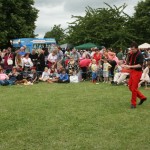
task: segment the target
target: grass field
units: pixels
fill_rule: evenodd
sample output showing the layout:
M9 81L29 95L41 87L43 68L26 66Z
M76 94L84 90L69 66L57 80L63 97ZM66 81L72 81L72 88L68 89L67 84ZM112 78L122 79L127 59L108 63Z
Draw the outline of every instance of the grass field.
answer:
M103 83L96 85L89 82L83 82L85 83L73 84L46 84L42 83L31 86L14 86L0 87L0 150L150 150L150 103L148 99L142 106L139 106L135 109L130 109L130 98L131 94L126 86L114 86ZM150 91L141 88L141 91L148 97L150 97Z

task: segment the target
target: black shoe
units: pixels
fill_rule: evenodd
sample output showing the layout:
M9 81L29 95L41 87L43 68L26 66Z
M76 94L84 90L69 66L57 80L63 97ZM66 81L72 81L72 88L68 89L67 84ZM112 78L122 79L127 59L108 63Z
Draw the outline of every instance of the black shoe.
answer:
M148 98L145 98L141 99L139 103L138 104L138 105L142 105L144 101L145 102L147 99Z
M137 107L131 104L131 109L135 109Z

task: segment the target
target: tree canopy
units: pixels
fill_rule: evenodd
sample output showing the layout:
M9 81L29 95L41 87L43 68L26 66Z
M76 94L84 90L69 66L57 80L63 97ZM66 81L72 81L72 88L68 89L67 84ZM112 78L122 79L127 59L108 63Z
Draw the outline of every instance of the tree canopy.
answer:
M124 9L127 8L125 4L119 7L114 6L114 7L109 6L111 5L106 4L108 8L102 8L94 9L90 7L86 7L86 14L84 17L78 16L73 16L76 20L69 25L68 30L69 28L67 40L71 43L75 44L76 45L89 42L93 42L102 45L114 47L122 47L132 40L135 38L133 37L131 33L129 28L127 28L127 23L129 19L128 15L124 13Z
M55 38L57 43L59 44L63 44L63 41L65 37L64 30L65 29L62 29L60 24L58 25L54 25L51 29L50 31L46 32L45 36L43 37L46 38Z
M139 43L143 44L142 43L146 42L150 43L150 0L147 0L139 2L137 6L135 8L135 12L129 24L129 28L132 28L134 36L136 36L139 42Z
M34 37L34 32L36 25L35 27L35 22L37 18L38 11L37 9L33 7L34 3L34 0L1 0L0 5L0 20L1 24L0 27L0 45L1 43L5 43L8 41L13 38Z

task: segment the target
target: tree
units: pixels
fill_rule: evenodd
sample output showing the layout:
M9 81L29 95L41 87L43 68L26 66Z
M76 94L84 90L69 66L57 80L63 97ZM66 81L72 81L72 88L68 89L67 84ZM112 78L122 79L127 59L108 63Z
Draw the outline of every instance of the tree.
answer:
M102 8L92 9L91 7L87 7L86 10L86 14L84 17L80 16L73 16L76 20L69 25L68 29L68 33L67 40L75 45L82 44L88 42L92 42L100 45L104 45L108 47L110 47L110 46L115 48L120 47L126 47L128 44L134 37L130 31L127 27L128 19L129 21L129 16L123 12L126 7L127 6L125 4L119 7L113 6L115 7L112 7L106 3L107 7L108 8Z
M139 43L147 42L150 43L150 0L143 0L145 1L138 2L138 4L135 8L135 12L132 18L130 24L129 22L130 28L132 28L134 36L136 36L138 40Z
M57 43L58 44L62 44L64 42L65 36L64 30L65 32L65 30L61 28L61 27L60 23L59 25L54 25L51 29L50 31L46 32L44 38L55 38Z
M38 11L37 9L33 7L34 3L34 0L1 0L0 5L0 23L1 21L0 30L0 44L8 42L10 39L17 38L34 37L34 32L36 25L35 27L35 22L37 18Z

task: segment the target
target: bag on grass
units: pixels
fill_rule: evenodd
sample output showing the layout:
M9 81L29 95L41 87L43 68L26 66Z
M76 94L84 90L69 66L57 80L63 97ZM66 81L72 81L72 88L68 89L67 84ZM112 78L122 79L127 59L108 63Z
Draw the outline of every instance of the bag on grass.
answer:
M78 83L79 81L78 76L76 75L72 75L74 76L70 76L70 83Z

